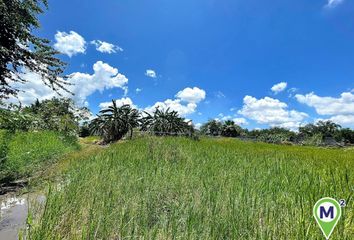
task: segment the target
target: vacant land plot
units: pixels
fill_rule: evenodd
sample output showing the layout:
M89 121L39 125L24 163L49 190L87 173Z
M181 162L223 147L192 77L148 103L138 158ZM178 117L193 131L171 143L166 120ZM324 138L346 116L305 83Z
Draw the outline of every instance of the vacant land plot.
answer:
M318 199L328 196L338 199L346 199L348 205L343 210L343 216L333 234L333 239L354 239L354 215L352 202L354 174L354 150L332 150L306 147L280 146L258 143L248 143L230 139L204 139L197 141L181 138L160 138L154 137L133 140L113 145L105 151L84 161L73 162L66 173L62 183L49 187L46 204L40 211L33 205L29 219L30 226L27 234L33 239L229 239L322 239L323 237L312 215L313 206Z

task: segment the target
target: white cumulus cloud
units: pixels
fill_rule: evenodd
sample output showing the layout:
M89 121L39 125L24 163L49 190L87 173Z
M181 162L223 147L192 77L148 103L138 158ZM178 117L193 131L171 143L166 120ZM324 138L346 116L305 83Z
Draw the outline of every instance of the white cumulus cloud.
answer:
M120 88L126 91L127 87L128 79L123 75L118 72L118 69L111 66L109 64L98 61L93 66L94 73L92 74L77 72L70 74L67 80L68 83L73 84L67 86L67 89L75 95L72 95L61 90L60 93L63 97L71 97L79 106L88 105L86 98L97 91L101 92L106 89ZM25 71L21 76L28 82L23 84L17 82L15 87L22 90L18 94L18 100L20 100L22 104L27 105L32 103L37 99L42 100L51 98L58 95L49 87L43 84L41 76L36 73ZM9 102L17 102L17 99L10 99Z
M297 101L306 105L314 108L319 115L326 115L330 117L328 120L331 120L344 126L354 126L354 94L350 92L343 92L339 98L329 97L323 97L319 96L312 92L308 94L304 95L299 94L295 95Z
M145 75L152 78L156 78L157 76L155 71L151 69L147 69L149 70L146 70Z
M50 99L58 95L49 87L44 84L42 80L42 76L36 73L28 71L29 70L24 69L23 73L20 74L20 77L26 81L24 84L17 82L13 84L13 87L17 89L21 89L16 98L11 97L7 101L7 102L12 103L17 103L19 102L24 105L28 105L32 103L37 99L41 101L41 100Z
M272 127L276 126L291 129L296 129L308 115L305 113L287 109L288 107L286 103L282 102L277 99L266 97L262 99L257 99L251 96L245 96L243 100L244 104L242 109L237 112L245 117L256 121L257 123L270 125Z
M188 87L178 92L175 96L183 101L191 103L198 103L203 100L204 100L206 96L206 92L203 90L196 87L190 88Z
M96 46L96 50L103 53L109 53L107 54L115 53L123 51L124 50L120 47L116 45L106 42L98 40L93 40L95 41L91 41L91 45L92 44Z
M354 115L337 115L333 116L328 119L326 119L341 125L342 126L346 127L350 127L354 128Z
M248 123L246 119L245 118L237 117L236 118L230 115L224 115L223 113L219 113L221 114L218 114L218 118L215 118L216 121L225 121L230 120L234 122L236 124L240 126L243 125L247 125Z
M235 122L235 124L236 124L240 126L248 125L248 121L244 118L235 118L231 120Z
M124 98L123 96L123 98L115 100L117 106L120 107L124 105L129 105L133 108L137 109L137 106L133 104L133 101L128 97ZM99 107L102 109L107 108L112 105L112 101L108 102L104 102L99 104Z
M158 107L165 110L169 108L171 109L169 110L177 111L180 115L184 117L191 114L195 112L197 108L199 102L205 99L205 95L206 95L205 91L196 87L192 88L185 88L184 90L180 91L176 94L176 99L168 99L162 102L157 102L152 106L145 108L145 111L150 112L150 113L154 111L156 107Z
M119 73L117 68L115 68L106 63L101 62L103 61L97 61L93 66L94 74L81 73L79 72L71 74L69 78L69 82L75 84L69 89L75 93L74 98L78 104L83 104L88 96L92 94L97 91L103 92L104 89L121 88L126 92L128 80L125 75Z
M271 89L275 94L276 94L285 90L287 86L287 83L285 82L281 82L279 83L274 85Z
M80 35L74 31L70 31L70 33L62 32L58 31L55 35L56 44L55 42L54 47L57 51L58 51L71 57L79 53L85 53L86 49L86 42L84 38Z
M323 97L317 95L313 93L314 92L304 95L298 94L294 96L299 102L315 108L316 112L321 115L338 115L342 114L343 115L354 114L354 94L349 92L343 92L339 98L329 97Z
M176 111L178 112L180 116L184 117L191 114L195 112L197 108L197 104L194 103L182 104L180 99L176 99L172 100L173 99L168 99L163 102L157 102L152 106L145 108L145 112L146 111L150 113L154 112L157 107L160 109L167 110L168 108L172 111Z

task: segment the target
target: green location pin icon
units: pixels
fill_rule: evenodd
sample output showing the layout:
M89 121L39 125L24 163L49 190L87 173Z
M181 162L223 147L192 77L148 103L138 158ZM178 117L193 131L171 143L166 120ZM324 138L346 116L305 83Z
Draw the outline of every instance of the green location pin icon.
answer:
M316 220L327 240L328 240L331 235L341 216L341 208L339 204L336 200L332 198L327 197L319 200L315 205L313 211L314 216Z

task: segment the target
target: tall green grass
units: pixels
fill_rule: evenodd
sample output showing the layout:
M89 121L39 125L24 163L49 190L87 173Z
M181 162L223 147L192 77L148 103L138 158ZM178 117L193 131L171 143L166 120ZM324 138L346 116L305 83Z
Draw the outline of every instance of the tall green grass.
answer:
M0 154L2 161L0 161L0 183L11 181L20 178L29 176L41 168L50 164L63 154L78 148L78 145L75 140L66 138L55 132L46 131L38 132L21 132L11 133L3 131L0 131Z
M41 212L31 208L30 223L26 236L32 239L324 239L312 215L312 209L317 200L327 196L339 199L346 199L348 204L334 233L332 239L354 239L354 215L352 202L354 174L354 150L333 150L305 147L283 146L227 140L203 139L198 142L181 138L144 138L114 145L103 153L72 165L66 174L65 181L49 188L46 203Z

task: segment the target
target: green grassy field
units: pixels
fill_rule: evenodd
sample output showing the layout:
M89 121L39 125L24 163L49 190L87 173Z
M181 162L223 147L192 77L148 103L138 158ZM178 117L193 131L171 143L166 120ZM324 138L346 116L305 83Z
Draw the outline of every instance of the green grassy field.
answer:
M11 181L21 178L30 176L34 173L42 168L51 164L64 154L79 148L79 145L74 141L64 138L57 133L48 131L34 132L25 132L9 133L2 130L0 132L0 183Z
M343 210L343 215L331 239L354 239L354 215L352 202L354 174L354 150L324 149L307 147L283 146L244 142L231 139L204 139L197 141L181 138L154 138L143 138L116 144L96 155L77 162L73 161L65 172L64 181L49 188L46 205L39 212L38 207L32 206L29 220L30 226L26 236L32 239L217 239L324 239L312 215L312 208L316 201L325 196L347 200L348 204Z

